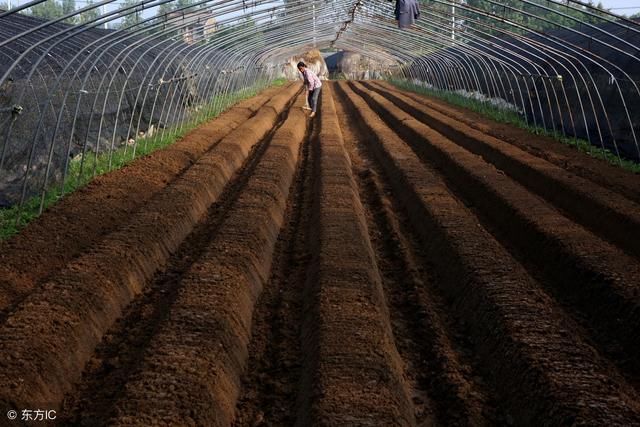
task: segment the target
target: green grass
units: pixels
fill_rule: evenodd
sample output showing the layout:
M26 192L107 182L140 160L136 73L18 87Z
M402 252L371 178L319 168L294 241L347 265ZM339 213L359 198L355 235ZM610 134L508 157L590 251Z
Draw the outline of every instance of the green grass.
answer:
M114 149L111 153L107 152L100 153L88 152L83 163L80 157L70 161L63 191L61 183L51 186L44 196L43 210L53 205L63 197L88 184L93 178L124 166L141 157L172 144L195 128L217 116L241 100L252 97L268 86L281 86L286 83L286 79L279 79L269 83L263 82L237 92L215 97L209 105L205 107L195 119L175 129L158 130L153 137L139 139L135 146L124 146ZM39 216L42 194L26 200L21 209L18 205L8 208L0 209L0 241L16 234L30 222Z
M349 79L345 73L341 72L335 72L330 74L329 79L332 80L336 81L343 80L349 80Z
M550 137L564 144L572 147L590 156L600 159L634 173L640 173L640 164L629 160L620 158L610 150L592 145L586 140L565 136L557 132L553 132L528 124L524 118L514 111L499 108L491 104L477 100L468 98L453 92L433 89L415 84L406 80L394 79L388 81L402 89L444 100L453 105L469 109L497 122L510 124L526 130L534 134Z

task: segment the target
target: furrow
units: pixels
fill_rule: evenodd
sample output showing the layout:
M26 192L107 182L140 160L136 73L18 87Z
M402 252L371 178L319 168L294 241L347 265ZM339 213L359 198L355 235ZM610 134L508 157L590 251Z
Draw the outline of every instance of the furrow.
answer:
M573 423L577 424L628 425L640 422L640 410L634 390L621 378L615 374L615 369L582 339L575 324L491 235L479 225L473 214L451 195L441 178L420 160L404 142L373 115L367 103L349 88L345 88L356 109L372 128L372 147L377 159L392 183L395 194L406 208L415 230L426 244L425 250L431 258L438 285L451 299L455 313L469 325L476 352L483 361L485 372L495 390L499 392L505 407L519 424L532 425Z
M511 124L501 123L491 120L479 113L460 107L454 106L436 98L400 89L392 84L384 81L371 81L366 83L377 85L391 92L398 92L453 119L481 132L514 145L534 155L550 162L568 171L605 187L612 191L617 192L635 202L640 204L640 188L638 175L625 170L616 165L609 164L601 159L582 154L572 146L563 144L551 137L533 134L530 130L517 127Z
M391 196L390 187L383 182L382 172L371 158L368 135L371 131L350 105L339 84L334 86L340 95L340 101L337 105L343 133L367 216L371 239L377 254L377 260L390 309L391 320L396 343L405 364L405 372L409 382L418 425L436 419L436 424L449 425L494 425L504 423L504 417L496 411L493 392L488 391L485 382L468 356L473 352L462 344L464 333L453 327L447 308L434 288L433 279L421 252L420 244L410 229L410 225L401 208Z
M133 213L187 169L204 153L212 148L227 135L255 114L280 88L270 88L253 98L241 102L215 119L190 132L174 144L162 150L157 151L121 169L95 178L88 186L69 195L49 209L19 234L6 241L0 243L0 314L21 300L39 283L66 266L68 262L90 248L96 241L118 228L127 224Z
M113 425L229 425L232 421L241 383L240 377L246 367L253 309L269 274L275 243L283 221L288 195L297 165L299 149L305 135L305 119L301 108L303 97L299 96L286 121L274 134L268 147L219 231L200 258L190 268L181 281L181 287L164 324L148 347L140 371L133 375L116 404L116 415L106 424Z
M164 264L220 194L231 177L242 165L252 147L267 135L290 100L299 87L291 86L272 99L252 118L232 132L173 183L150 199L133 217L125 227L112 233L22 301L0 327L0 346L3 350L1 362L4 368L0 374L0 400L6 407L19 408L38 407L37 403L57 407L65 394L79 378L83 368L102 336L120 315L131 300L140 293L156 270Z
M524 186L560 208L575 221L618 246L631 255L640 258L640 239L630 237L640 234L640 206L633 202L594 183L572 174L547 161L532 155L512 145L467 126L415 101L399 92L391 92L378 86L372 86L378 92L389 98L397 106L403 110L403 116L393 118L384 116L385 120L392 120L397 125L399 119L402 123L397 130L408 139L419 137L419 130L414 127L415 121L412 116L471 152L481 156Z
M476 207L479 215L506 244L514 247L521 261L530 264L533 270L543 272L554 292L578 308L588 320L589 327L600 331L598 340L604 343L614 338L626 350L627 356L617 354L614 358L632 366L636 377L639 370L636 362L640 353L640 339L635 332L640 328L640 262L578 225L486 162L425 125L416 122L411 125L420 138L409 140L409 144L423 161L433 164L464 199ZM357 92L371 103L383 109L392 120L408 122L405 115L383 97L364 91L356 86Z
M311 258L310 238L314 182L317 178L316 150L311 145L317 145L317 120L310 123L308 135L302 147L300 163L285 212L285 223L278 238L270 278L257 304L253 319L247 372L243 379L242 392L237 405L234 426L253 426L263 423L267 425L294 425L296 414L295 407L299 389L302 356L300 327L303 316L302 310L305 281Z
M231 208L239 197L270 143L271 136L267 136L260 143L253 147L246 161L231 179L220 196L210 208L206 216L183 242L177 251L171 255L166 269L157 273L143 292L129 304L121 317L105 335L85 368L82 380L71 394L66 396L62 409L58 418L61 425L99 425L112 417L115 410L114 396L120 395L131 376L138 371L146 350L151 340L162 327L181 287L181 279L204 252L228 216Z
M305 315L302 332L303 336L304 363L301 396L296 425L415 425L415 418L402 370L402 363L395 347L389 321L389 315L355 182L351 173L350 160L345 150L330 86L323 86L319 143L319 178L316 190L314 258L307 280Z

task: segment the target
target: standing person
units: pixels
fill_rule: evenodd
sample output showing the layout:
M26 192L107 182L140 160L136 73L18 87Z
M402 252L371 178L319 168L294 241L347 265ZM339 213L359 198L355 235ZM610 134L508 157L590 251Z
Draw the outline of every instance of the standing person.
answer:
M415 0L396 0L395 11L395 17L398 22L398 28L403 29L408 28L415 23L415 20L419 19L420 14L418 2Z
M305 63L301 61L297 65L298 70L302 73L304 79L304 83L307 87L308 91L308 102L310 107L312 111L310 115L311 118L315 117L317 109L317 105L319 97L322 84L320 80L316 74L312 71L308 69Z

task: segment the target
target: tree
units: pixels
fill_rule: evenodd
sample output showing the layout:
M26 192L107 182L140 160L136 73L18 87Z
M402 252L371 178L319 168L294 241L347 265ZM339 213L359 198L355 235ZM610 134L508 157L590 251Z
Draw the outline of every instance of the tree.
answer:
M44 19L49 20L55 19L63 16L63 9L61 4L56 1L45 1L34 6L30 8L30 12L32 16Z
M178 9L187 7L192 5L197 1L193 0L177 0L175 3L175 8ZM185 11L194 11L197 9L195 8L190 8L192 9L188 9Z
M169 3L164 3L159 6L158 6L156 15L158 16L162 16L174 10L174 6L173 2L167 2ZM162 19L166 20L166 16Z
M239 45L250 45L256 47L261 47L265 45L264 36L262 32L254 20L250 16L242 19L237 23L233 25L224 25L218 28L209 41L213 45L221 49L229 49Z
M134 25L139 23L142 19L142 12L137 8L127 10L127 15L122 18L122 27L130 27ZM125 0L123 7L128 7L133 6L139 4L139 0Z
M101 14L98 7L93 8L81 13L77 18L77 23L80 24L84 24L99 18ZM87 4L86 6L89 7L93 5L93 1L90 0Z
M63 14L66 15L75 11L75 0L62 0L61 5ZM70 24L75 24L77 20L77 16L75 16L68 19L64 21Z
M172 2L164 3L158 6L156 13L156 18L154 22L156 24L162 23L166 23L169 18L169 14L175 9L173 1ZM165 37L172 37L174 34L174 32L167 32L165 26L158 26L152 31L157 32L163 32Z
M74 12L76 7L75 0L62 0L61 5L62 3L62 10L64 14L66 14Z
M469 11L459 12L466 17L485 23L492 27L522 34L532 30L541 32L556 29L562 26L570 28L574 28L586 23L596 24L602 22L598 12L583 6L578 6L572 3L564 5L550 3L545 0L534 0L530 3L524 3L519 0L503 0L498 4L485 0L465 0L468 6L479 9L488 14L496 17L496 19ZM602 3L595 4L591 1L589 6L604 10ZM527 28L518 28L519 25Z

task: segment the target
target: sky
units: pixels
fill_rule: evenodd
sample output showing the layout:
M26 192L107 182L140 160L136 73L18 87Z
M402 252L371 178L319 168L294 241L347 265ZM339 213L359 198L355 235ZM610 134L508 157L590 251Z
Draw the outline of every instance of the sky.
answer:
M617 14L629 16L640 12L640 0L592 0L596 3L600 1L605 8L611 9L611 11ZM14 6L16 5L25 3L29 0L10 0ZM82 5L86 4L87 0L76 0L77 7L81 7ZM152 13L147 12L144 16L152 15ZM5 2L8 0L0 0L0 2ZM250 4L253 2L248 2L246 3ZM115 3L119 3L117 0ZM582 0L587 1L589 0Z
M612 9L612 12L619 14L631 15L636 13L640 13L640 0L601 0L604 7Z
M264 5L253 5L257 2L251 1L247 1L248 9L255 12L255 11L268 10L274 7L274 1L269 3L268 7L264 7ZM242 11L239 11L217 16L218 21L224 21L224 20L242 15ZM106 6L106 11L109 12L114 10L124 3L124 0L114 0L112 3ZM0 3L6 3L10 1L13 7L27 3L33 0L0 0ZM154 16L156 12L156 8L151 8L143 11L142 15L145 19ZM76 10L86 6L89 2L89 0L75 0L76 6ZM93 0L93 3L96 3L103 0ZM219 3L219 1L217 0L214 2ZM201 0L193 0L196 1L203 1ZM62 0L56 0L59 2Z

